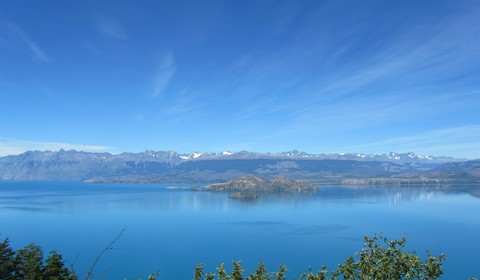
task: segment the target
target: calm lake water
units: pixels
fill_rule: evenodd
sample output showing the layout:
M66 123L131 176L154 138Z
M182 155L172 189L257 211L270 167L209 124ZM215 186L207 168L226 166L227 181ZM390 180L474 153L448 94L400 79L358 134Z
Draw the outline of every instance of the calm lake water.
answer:
M216 266L223 262L230 271L232 260L241 260L247 271L252 271L259 261L264 261L270 270L274 270L281 264L288 265L290 278L306 271L308 266L315 270L325 265L332 269L363 246L363 236L382 232L389 238L400 238L407 233L407 249L425 256L428 249L433 255L448 254L444 265L445 279L465 279L469 277L480 277L480 199L467 193L434 191L422 189L362 188L323 187L314 195L288 195L272 194L251 202L230 200L225 193L199 192L167 190L167 185L94 185L76 182L0 182L0 239L9 238L13 247L17 249L33 242L43 247L45 251L58 250L68 262L72 262L78 274L83 276L103 248L125 228L125 232L99 262L94 272L95 279L132 279L160 271L161 279L192 279L194 264L204 263L207 271L214 272Z

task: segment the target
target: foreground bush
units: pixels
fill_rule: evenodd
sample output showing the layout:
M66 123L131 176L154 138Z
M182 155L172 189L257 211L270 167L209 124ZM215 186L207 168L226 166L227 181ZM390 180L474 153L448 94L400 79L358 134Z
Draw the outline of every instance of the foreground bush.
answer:
M387 280L412 279L420 279L431 280L439 278L443 274L442 265L442 261L446 258L442 253L439 257L435 257L429 254L426 260L422 261L420 257L413 253L404 252L406 238L389 241L381 235L376 235L372 238L364 237L365 244L363 249L353 257L347 258L344 263L339 265L337 270L329 272L326 267L315 273L311 271L294 278L304 280L328 280L345 279L349 280L360 279L383 279ZM203 266L200 264L195 267L194 280L215 280L215 277L219 280L286 280L286 266L280 266L277 272L268 272L263 263L260 263L255 271L247 276L244 276L244 269L239 261L233 263L233 268L231 273L226 272L223 264L217 267L217 274L203 272Z
M5 280L15 280L19 279L32 280L78 280L73 271L66 268L60 254L55 251L51 251L47 259L44 261L42 248L34 244L28 245L21 249L15 251L10 247L9 240L7 239L0 243L0 279Z
M404 252L406 238L389 241L382 235L376 235L371 238L364 237L365 244L361 251L353 256L348 258L333 271L328 271L326 267L317 272L309 271L294 278L300 280L336 280L340 279L353 280L358 279L362 280L379 279L386 280L419 279L431 280L439 278L443 274L442 263L446 256L442 254L437 257L430 255L423 261L415 252ZM0 280L15 280L19 279L34 280L78 280L73 270L66 268L61 256L53 250L45 261L41 247L34 244L28 245L21 249L15 251L10 246L8 239L0 243ZM204 273L202 264L196 265L193 278L195 280L286 280L287 267L281 265L276 272L269 272L263 263L259 264L255 271L246 275L240 261L235 261L229 274L222 263L217 268L216 273ZM120 236L112 241L97 258L97 262L103 254ZM91 272L95 266L95 262L84 280L91 279ZM159 277L159 273L149 276L147 280L154 280Z

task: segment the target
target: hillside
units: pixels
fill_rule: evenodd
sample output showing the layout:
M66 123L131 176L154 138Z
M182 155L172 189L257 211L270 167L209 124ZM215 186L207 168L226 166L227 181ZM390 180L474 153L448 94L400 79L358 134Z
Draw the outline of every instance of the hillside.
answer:
M314 192L318 189L310 184L293 180L285 177L277 177L271 180L269 180L253 175L245 175L233 180L222 183L218 183L207 185L199 190L206 191L228 191L251 192Z
M176 182L195 183L208 183L231 180L247 174L251 174L269 179L280 176L311 181L320 184L388 184L449 183L455 182L464 183L477 183L480 177L479 161L468 161L443 157L419 156L412 153L401 154L393 153L380 155L344 154L309 154L296 151L276 154L243 152L233 153L227 152L219 154L207 153L180 154L172 151L166 152L147 151L140 153L124 153L117 155L106 153L91 153L61 150L57 152L47 151L32 151L19 155L0 158L0 180L79 180L100 183L172 183Z

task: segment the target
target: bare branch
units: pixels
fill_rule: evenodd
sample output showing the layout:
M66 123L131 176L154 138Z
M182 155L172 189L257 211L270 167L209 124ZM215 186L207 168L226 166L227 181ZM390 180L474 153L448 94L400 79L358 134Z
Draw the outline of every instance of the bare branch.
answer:
M70 265L70 269L72 273L75 273L74 267L77 260L79 256L79 253L77 253L73 261L74 262L71 262L68 260L65 261Z
M105 253L106 251L111 250L113 245L122 235L126 229L127 228L123 228L119 234L118 233L117 237L107 244L107 245L101 252L97 257L93 263L91 267L87 273L84 279L85 280L89 280L92 275L94 269L96 265L100 259Z

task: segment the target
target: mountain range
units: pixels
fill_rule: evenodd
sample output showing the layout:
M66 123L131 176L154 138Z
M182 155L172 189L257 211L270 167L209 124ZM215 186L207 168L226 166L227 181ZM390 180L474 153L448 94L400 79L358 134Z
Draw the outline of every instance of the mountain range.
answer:
M235 152L182 154L172 151L148 151L137 153L124 153L116 155L108 153L93 153L71 150L70 151L31 151L18 155L0 157L0 180L78 180L102 183L207 183L231 180L247 174L252 174L266 178L281 176L318 183L333 184L374 184L397 183L413 184L420 183L472 183L480 182L480 160L470 160L447 157L421 156L414 153L396 153L392 152L380 155L351 153L313 154L297 151L277 153L258 153L245 151Z

